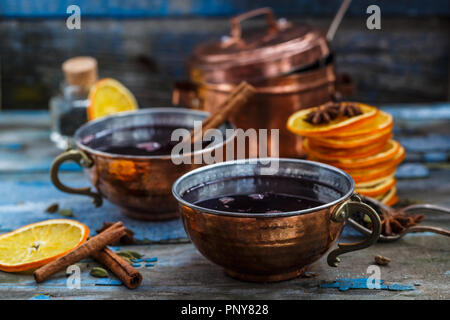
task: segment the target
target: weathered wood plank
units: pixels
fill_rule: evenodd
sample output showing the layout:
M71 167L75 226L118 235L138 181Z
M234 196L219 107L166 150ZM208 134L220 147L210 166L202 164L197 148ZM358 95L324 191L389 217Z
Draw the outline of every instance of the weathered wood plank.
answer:
M160 245L128 248L144 253L146 257L159 257L153 268L142 265L139 269L144 277L142 286L135 290L131 291L122 286L98 286L102 280L91 277L88 272L96 262L80 263L82 272L80 289L67 289L65 275L60 273L43 283L36 285L31 275L11 274L0 272L0 299L28 299L38 295L46 295L48 299L450 299L450 289L448 282L448 268L450 261L450 246L447 238L427 235L411 235L393 244L379 244L364 250L348 254L342 257L340 266L336 268L329 267L324 258L313 264L308 271L315 274L316 278L300 278L278 283L264 284L242 282L226 276L220 268L202 257L192 244L176 245ZM387 282L412 285L416 284L414 291L395 291L358 289L342 292L332 288L320 288L320 284L342 278L359 278L368 277L367 267L373 263L373 257L380 254L394 259L388 267L381 267L381 278ZM448 218L446 226L450 226Z
M329 268L323 258L308 269L316 274L315 278L299 279L273 284L256 284L241 282L225 276L220 268L214 265L201 256L192 244L150 245L123 247L144 253L146 257L159 257L152 267L140 266L144 278L143 285L134 291L110 283L105 285L104 280L91 277L88 273L94 262L84 262L80 264L82 272L80 289L67 289L65 275L61 273L37 286L31 275L0 273L0 299L201 299L415 299L450 299L450 289L448 285L450 258L450 244L447 238L426 233L409 235L397 242L389 244L379 244L366 250L344 255L339 268ZM116 208L109 204L100 209L94 209L88 200L79 201L76 196L67 196L60 193L51 186L46 170L39 172L5 171L1 174L0 191L0 234L27 222L23 218L27 214L30 222L59 217L43 212L50 201L60 201L65 206L75 205L74 218L88 223L94 231L105 220L123 219ZM36 134L16 135L25 125L32 132L48 132L48 124L45 113L19 113L0 114L0 144L17 143L26 147L0 149L0 156L17 153L17 159L25 158L36 148L42 148L52 153L57 153L46 136ZM450 206L450 168L445 164L429 165L429 176L421 179L400 179L397 184L400 198ZM381 268L381 278L387 282L407 285L416 284L414 291L384 291L361 289L342 292L332 288L320 288L322 281L333 281L340 278L367 278L367 267L373 263L373 257L379 254L393 258L389 266ZM126 220L126 225L135 231L141 240L145 237L156 240L170 240L184 235L180 221L158 224ZM450 215L428 215L424 224L450 228ZM408 112L403 112L400 107L388 109L404 124L408 123ZM65 172L65 178L81 186L85 183L77 173ZM431 122L436 121L435 114L427 113L422 107L422 119L427 123L426 114ZM448 127L430 126L430 132L437 130L442 133L448 132ZM414 132L418 128L406 126L401 128ZM447 108L443 107L439 114L445 117ZM33 138L22 142L24 137Z

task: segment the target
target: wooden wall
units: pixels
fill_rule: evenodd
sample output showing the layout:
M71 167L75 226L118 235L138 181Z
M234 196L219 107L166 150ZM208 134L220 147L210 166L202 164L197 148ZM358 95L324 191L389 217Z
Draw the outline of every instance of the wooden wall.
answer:
M305 0L291 1L236 1L199 0L143 1L132 0L122 1L8 0L0 0L0 51L1 105L5 109L47 108L48 99L55 92L62 77L60 65L65 59L77 55L91 55L99 60L100 76L105 77L114 77L126 84L135 94L141 106L169 106L173 81L185 78L185 59L196 45L205 41L217 39L228 32L228 16L258 7L269 6L273 7L277 16L284 16L295 23L306 22L326 30L340 1ZM449 42L450 16L449 1L402 0L380 1L354 1L332 45L336 53L338 71L349 73L358 85L356 99L373 103L445 101L449 99ZM365 10L369 4L377 4L381 7L382 29L371 31L365 27L366 15ZM79 4L81 9L81 30L68 30L65 25L66 9L69 4Z

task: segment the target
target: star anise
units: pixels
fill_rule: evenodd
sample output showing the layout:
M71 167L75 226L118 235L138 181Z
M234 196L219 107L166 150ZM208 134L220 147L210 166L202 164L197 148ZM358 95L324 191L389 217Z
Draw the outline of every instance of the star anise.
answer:
M381 215L382 229L382 235L388 236L401 233L405 230L411 227L416 225L424 219L424 214L416 215L408 215L402 212L385 212Z
M362 114L362 110L361 109L358 105L354 104L350 104L346 103L348 104L342 104L340 105L339 114L347 117L351 117Z
M307 114L303 121L316 125L321 124L326 124L340 116L352 117L363 113L361 109L358 105L350 103L341 103L331 102L316 108Z
M315 125L320 124L325 124L338 117L340 112L340 108L339 104L334 103L330 103L316 108L312 111L307 114L304 120L305 121L307 122Z

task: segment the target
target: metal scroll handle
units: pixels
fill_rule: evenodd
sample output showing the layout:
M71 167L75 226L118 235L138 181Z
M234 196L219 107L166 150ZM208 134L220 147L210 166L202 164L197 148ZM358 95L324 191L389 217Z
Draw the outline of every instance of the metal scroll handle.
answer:
M412 227L407 228L402 232L398 234L386 236L387 235L380 235L379 242L390 242L398 240L408 233L421 232L431 232L450 237L450 230L442 228L430 226L417 225ZM448 208L431 204L415 204L396 211L406 214L441 214L445 213L450 214L450 208ZM381 213L379 214L388 213L395 214L396 210L373 198L363 196L362 199L372 207ZM366 235L370 234L371 230L352 219L349 219L349 224L356 230Z
M51 180L55 187L61 191L68 193L75 194L85 195L93 198L93 202L96 207L102 206L102 198L100 194L96 192L91 191L91 187L81 188L74 188L64 185L60 180L58 175L59 169L62 163L66 161L73 161L80 165L81 167L85 168L89 168L93 166L93 160L88 157L85 153L80 150L68 150L55 158L51 166L50 171L50 176Z
M231 18L230 22L231 24L231 38L235 40L241 41L242 32L241 23L242 21L261 15L265 15L268 26L268 34L278 31L278 25L275 18L273 11L269 7L264 7L253 10L249 11Z
M372 231L364 241L357 243L338 243L338 248L329 253L327 259L328 265L336 268L340 260L338 256L345 253L366 248L376 243L381 233L381 221L376 211L369 206L363 203L358 195L353 195L350 201L347 201L337 207L332 214L332 221L337 222L346 222L353 213L361 212L365 214L370 218L372 225Z

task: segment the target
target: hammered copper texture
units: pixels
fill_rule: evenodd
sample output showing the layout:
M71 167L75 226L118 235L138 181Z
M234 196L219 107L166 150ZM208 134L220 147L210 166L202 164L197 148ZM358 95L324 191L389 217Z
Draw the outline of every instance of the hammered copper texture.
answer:
M217 215L201 212L181 204L180 209L185 229L190 238L197 248L205 257L224 268L228 274L243 280L256 281L276 281L285 280L300 275L306 267L320 258L331 248L341 234L344 223L332 222L331 216L335 206L310 213L286 217L263 218L236 217Z
M257 93L244 108L245 111L233 116L230 120L236 127L244 129L279 129L279 157L298 157L302 155L302 138L292 133L286 129L286 123L290 115L299 110L322 104L331 100L335 91L335 77L334 68L332 64L328 67L260 82L256 87ZM217 108L225 100L232 89L231 85L211 85L205 84L198 87L198 97L204 110L213 113L217 112ZM267 144L270 156L270 138ZM251 146L254 150L257 146Z
M149 220L164 220L174 218L179 216L177 209L178 205L171 192L172 185L177 178L190 171L201 166L200 164L194 164L192 159L191 164L174 164L170 158L160 159L121 159L117 156L111 157L104 154L99 154L93 153L79 145L79 148L88 154L91 159L93 159L95 165L87 170L89 178L92 184L100 193L104 197L121 208L122 212L136 219ZM225 144L217 147L225 150Z

